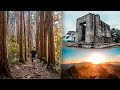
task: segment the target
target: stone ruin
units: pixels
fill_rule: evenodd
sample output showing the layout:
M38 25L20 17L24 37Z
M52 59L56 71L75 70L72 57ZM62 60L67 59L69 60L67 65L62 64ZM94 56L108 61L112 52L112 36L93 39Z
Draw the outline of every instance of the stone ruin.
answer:
M110 26L102 21L101 20L99 15L97 13L96 15L91 13L88 14L83 16L77 19L76 26L76 31L77 35L76 39L77 37L77 42L86 43L111 43L112 41L111 35L110 32Z

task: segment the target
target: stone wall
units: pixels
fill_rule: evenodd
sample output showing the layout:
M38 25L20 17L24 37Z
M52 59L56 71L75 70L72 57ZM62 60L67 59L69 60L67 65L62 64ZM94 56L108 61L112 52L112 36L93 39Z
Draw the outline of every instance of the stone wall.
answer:
M97 13L96 15L91 13L88 14L82 17L77 19L76 25L76 29L77 35L76 35L78 39L78 42L83 42L82 39L83 25L86 24L85 34L85 38L84 42L87 43L110 43L112 41L110 31L110 26L102 21L101 22L100 17Z

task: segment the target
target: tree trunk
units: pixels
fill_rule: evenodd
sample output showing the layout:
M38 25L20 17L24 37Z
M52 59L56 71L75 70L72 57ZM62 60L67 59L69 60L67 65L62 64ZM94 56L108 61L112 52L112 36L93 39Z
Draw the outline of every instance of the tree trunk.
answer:
M49 25L47 29L48 29L48 38L49 36L48 41L48 68L50 65L50 67L55 64L55 56L54 45L54 41L53 28L53 18L52 11L48 11L48 19Z
M15 37L16 27L16 21L15 14L15 10L14 12L14 19L13 28L14 26L13 30L12 35L13 33L13 38L15 41Z
M4 11L0 11L0 75L2 79L4 76L11 78L12 76L10 72L8 61L8 57L7 54L8 56L7 51L7 28L5 27L7 27L6 23L7 25L6 21L7 23L6 18L6 12Z
M17 16L16 14L17 18L16 24L17 26L17 41L18 45L20 41L19 42L20 38L20 29L19 26L20 28L19 21L20 21L19 18L20 17L19 14L20 16L19 11L17 11Z
M26 52L26 34L25 21L24 12L23 10L23 15L24 27L24 55L25 61L27 61Z
M17 24L17 11L15 11L15 39L17 43L17 29L18 31Z
M31 40L32 42L31 38L32 40L32 35L30 27L30 11L28 11L28 54L29 52L28 57L30 56L31 48L32 50L32 45Z
M40 14L40 60L42 60L44 56L44 47L43 49L44 46L43 41L44 41L43 37L44 39L44 11L41 11Z
M53 24L53 14L52 16L53 12L51 10L50 12L50 35L51 39L50 37L51 45L51 59L53 66L55 63L55 50L54 41L54 37Z
M48 31L48 38L49 36L48 41L48 67L52 66L51 65L51 52L50 48L51 50L51 46L50 43L51 45L50 37L51 39L50 34L50 24L49 25L48 23L50 23L50 20L49 21L50 17L49 13L50 15L49 10L47 14L48 14L47 23L48 25L47 29Z
M37 58L40 58L40 54L39 45L39 38L40 40L39 36L40 32L39 31L39 22L41 22L37 19L39 19L39 14L40 13L36 12L36 48Z
M28 33L27 31L28 35L28 57L29 59L29 54L30 52L29 47L30 45L29 44L30 40L29 42L30 33L29 35L30 31L30 11L28 11Z
M44 18L45 16L44 21L44 55L45 59L44 62L47 62L47 11L44 12Z
M22 35L23 32L22 22L23 23L22 17L23 13L22 15L23 11L20 11L20 57L19 62L24 63L25 63L23 57L23 33Z

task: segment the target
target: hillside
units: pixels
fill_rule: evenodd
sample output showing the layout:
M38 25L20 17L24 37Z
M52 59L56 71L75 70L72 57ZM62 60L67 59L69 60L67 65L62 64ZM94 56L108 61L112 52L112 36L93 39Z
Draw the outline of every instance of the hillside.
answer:
M65 79L119 79L120 77L120 65L112 64L111 63L109 64L110 63L100 64L85 63L80 63L75 65L74 65L64 71L62 71L62 78Z

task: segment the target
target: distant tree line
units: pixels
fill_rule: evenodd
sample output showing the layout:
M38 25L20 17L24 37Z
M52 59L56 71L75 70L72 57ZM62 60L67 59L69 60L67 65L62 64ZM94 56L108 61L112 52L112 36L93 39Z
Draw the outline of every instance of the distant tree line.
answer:
M113 42L120 43L120 30L118 29L112 28L110 31Z

